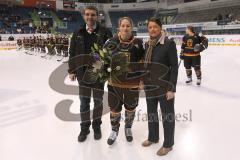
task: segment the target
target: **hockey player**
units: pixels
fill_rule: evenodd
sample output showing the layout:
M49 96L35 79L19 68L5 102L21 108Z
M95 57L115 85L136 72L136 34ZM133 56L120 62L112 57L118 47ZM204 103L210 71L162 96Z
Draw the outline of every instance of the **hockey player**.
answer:
M55 46L56 44L56 49L58 57L59 56L61 56L61 46L62 48L61 43L62 39L61 36L56 35L55 38L56 42Z
M29 39L30 47L30 51L34 51L34 46L35 42L34 37L31 37L30 35L30 41Z
M22 42L23 44L22 39L17 39L18 50L20 50L22 47Z
M41 53L45 53L46 52L45 49L45 43L44 45L45 41L44 36L43 38L40 34L39 39L39 43L40 51Z
M48 54L51 55L55 55L56 53L55 52L55 48L54 50L55 46L55 40L53 36L51 36L48 40L47 49L48 47Z
M40 40L39 36L36 36L35 41L35 51L40 52Z
M63 53L63 57L68 57L68 50L69 44L69 40L66 34L64 34L64 36L62 38L62 47Z
M30 51L30 38L28 37L25 38L24 36L23 42L25 51L25 53L29 54L28 53L27 51Z
M27 40L28 42L27 38L23 37L23 47L26 52L27 48L27 42L28 44Z
M201 68L201 57L200 53L208 47L208 40L207 38L196 33L195 32L193 27L192 26L188 26L186 29L186 35L183 37L182 42L180 57L183 61L184 59L184 66L186 70L187 78L186 84L191 84L192 82L192 67L194 68L197 78L197 85L200 86L201 84L202 75Z

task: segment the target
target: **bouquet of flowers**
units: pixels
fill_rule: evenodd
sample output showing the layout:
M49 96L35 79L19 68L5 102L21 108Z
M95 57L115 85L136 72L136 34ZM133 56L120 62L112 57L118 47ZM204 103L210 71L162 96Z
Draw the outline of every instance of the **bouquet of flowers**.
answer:
M118 77L119 76L128 71L128 61L126 58L126 54L112 51L110 48L103 48L98 45L95 43L91 48L92 51L91 54L93 58L93 62L89 69L88 68L89 79L87 80L96 82L97 81L104 82L108 80L110 78L117 81Z

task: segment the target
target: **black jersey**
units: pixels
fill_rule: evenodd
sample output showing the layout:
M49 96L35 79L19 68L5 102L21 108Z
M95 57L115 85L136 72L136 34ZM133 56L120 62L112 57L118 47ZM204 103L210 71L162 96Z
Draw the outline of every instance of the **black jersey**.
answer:
M141 74L131 65L126 65L130 62L140 62L143 58L144 54L143 43L141 39L135 38L131 39L131 41L127 42L122 42L121 38L119 36L115 36L107 41L104 47L111 51L113 56L111 63L111 68L115 69L119 66L122 66L123 72L119 75L113 77L111 74L108 84L112 86L123 88L134 88L138 87L140 79L136 78ZM127 67L128 69L124 68Z
M18 39L17 42L18 45L22 45L22 40L20 39Z
M64 38L62 39L62 43L64 46L68 46L69 44L69 39L68 38Z
M60 37L56 37L55 41L57 46L58 44L60 47L62 40L62 38Z
M34 45L35 41L33 38L30 38L30 44L33 45Z
M196 56L200 55L200 52L196 52L194 51L194 47L196 44L200 44L202 42L201 37L197 34L192 35L194 36L186 35L184 36L182 40L182 44L181 49L183 50L183 54L186 56Z

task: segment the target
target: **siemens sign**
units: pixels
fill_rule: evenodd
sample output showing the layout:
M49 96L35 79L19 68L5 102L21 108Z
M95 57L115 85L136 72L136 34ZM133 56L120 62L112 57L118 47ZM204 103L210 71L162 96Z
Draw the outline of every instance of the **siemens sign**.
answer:
M208 38L209 42L216 43L225 43L225 38L209 38L209 40Z

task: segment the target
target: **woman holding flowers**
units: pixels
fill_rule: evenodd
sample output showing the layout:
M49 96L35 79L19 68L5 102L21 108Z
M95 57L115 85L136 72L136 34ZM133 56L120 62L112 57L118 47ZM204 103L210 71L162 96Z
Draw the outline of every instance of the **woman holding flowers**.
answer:
M105 45L104 48L111 52L112 58L110 66L107 70L110 74L108 81L108 102L110 109L110 116L112 131L107 142L110 146L114 143L118 135L120 125L121 115L122 106L124 105L125 109L125 135L128 142L131 142L133 139L131 128L134 120L135 114L135 110L138 105L139 93L138 89L140 80L135 76L139 75L130 68L130 63L135 62L140 62L143 57L144 51L142 43L142 40L134 37L133 32L133 23L131 18L127 17L119 18L119 33L114 37L108 40Z

